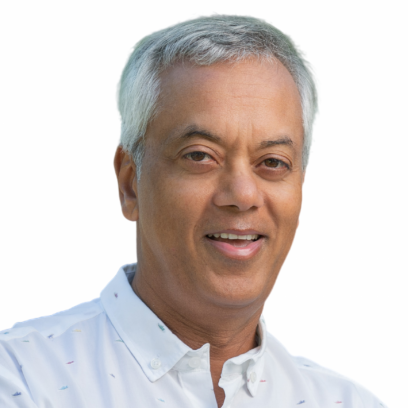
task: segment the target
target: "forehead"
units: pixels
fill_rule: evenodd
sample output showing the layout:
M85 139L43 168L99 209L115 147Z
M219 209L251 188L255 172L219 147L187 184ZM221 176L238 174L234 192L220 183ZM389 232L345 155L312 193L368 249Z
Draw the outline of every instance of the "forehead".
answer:
M176 131L189 126L203 127L223 136L240 136L250 133L251 137L289 136L301 144L303 132L301 104L298 89L290 73L278 60L270 61L251 60L246 62L222 63L209 66L197 66L187 63L180 63L166 70L161 76L161 89L156 120L164 132L169 136L169 131Z

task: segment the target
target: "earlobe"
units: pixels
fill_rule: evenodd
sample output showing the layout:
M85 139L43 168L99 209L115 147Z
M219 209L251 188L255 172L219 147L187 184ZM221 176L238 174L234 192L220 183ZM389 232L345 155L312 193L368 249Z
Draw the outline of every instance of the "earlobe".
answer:
M137 221L138 219L137 181L136 167L131 156L120 146L116 150L114 161L114 166L117 178L119 191L119 196L123 214L129 221Z

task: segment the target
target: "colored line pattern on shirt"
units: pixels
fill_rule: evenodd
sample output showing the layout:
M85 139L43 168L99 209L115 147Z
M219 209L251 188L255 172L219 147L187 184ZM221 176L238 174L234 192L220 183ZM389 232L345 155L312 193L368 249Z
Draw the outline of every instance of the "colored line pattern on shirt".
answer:
M79 329L73 329L72 332L81 332L81 330Z
M11 395L14 397L22 395L21 394L21 392L15 392L15 393Z
M302 404L306 402L305 400L302 400L298 402L297 405L298 405Z
M114 378L116 378L114 374L111 373L110 375Z
M70 361L70 362L65 363L69 365L74 363L74 361Z
M6 335L10 333L11 332L7 331L2 334Z
M22 342L31 342L28 340L22 340Z
M163 325L159 324L158 323L158 328L159 326L160 330L164 332L165 331L165 327Z
M164 402L166 401L160 398L158 398L159 401Z
M68 389L68 386L63 386L58 390L61 391Z
M49 339L53 339L54 334L51 334L47 336Z
M118 298L118 293L115 292L114 294L115 298Z
M334 403L339 404L343 403L341 402L343 401L337 401Z

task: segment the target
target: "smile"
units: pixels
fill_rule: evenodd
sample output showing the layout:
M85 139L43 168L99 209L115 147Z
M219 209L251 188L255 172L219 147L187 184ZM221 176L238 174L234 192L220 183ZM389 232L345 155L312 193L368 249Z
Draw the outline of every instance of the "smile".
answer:
M232 234L223 233L219 234L212 234L206 235L210 238L219 239L217 238L232 240L257 240L259 236L259 235L256 234L252 235L240 235Z
M225 256L229 258L240 260L249 260L257 254L261 248L265 240L265 236L258 234L244 234L221 232L219 233L209 234L205 236L207 242L215 248Z

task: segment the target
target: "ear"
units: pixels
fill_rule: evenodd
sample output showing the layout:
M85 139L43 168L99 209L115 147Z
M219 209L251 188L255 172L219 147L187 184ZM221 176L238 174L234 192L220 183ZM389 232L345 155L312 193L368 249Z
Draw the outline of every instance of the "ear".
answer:
M302 186L303 184L305 179L306 171L307 170L304 170L302 176ZM300 219L298 217L297 226L296 228L300 227L299 226Z
M135 163L130 155L119 146L116 151L114 162L114 166L118 182L119 196L123 214L129 221L137 221L139 217L139 213L137 195L137 176Z

